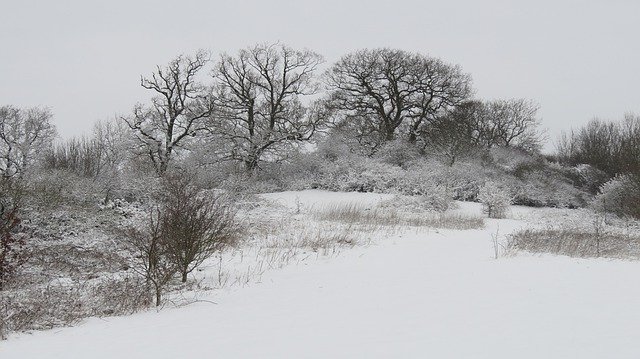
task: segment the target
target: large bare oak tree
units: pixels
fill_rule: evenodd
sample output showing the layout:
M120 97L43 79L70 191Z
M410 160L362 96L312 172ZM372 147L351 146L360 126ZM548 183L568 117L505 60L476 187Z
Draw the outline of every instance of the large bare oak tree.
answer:
M339 115L340 121L355 124L355 135L374 150L380 145L395 138L401 132L409 142L415 142L420 127L424 123L433 119L440 112L455 106L471 95L471 81L470 76L462 72L461 67L448 64L438 59L415 53L392 49L383 48L362 50L343 56L326 74L326 81L331 91L331 106Z
M257 168L260 161L267 157L272 160L278 160L291 147L312 137L321 119L309 104L312 96L317 93L319 86L314 76L317 68L324 60L320 55L308 50L296 50L281 44L260 44L240 51L236 56L225 54L221 56L213 75L216 89L216 109L210 123L210 131L226 144L224 157L242 162L247 170L251 171Z
M196 77L209 61L208 53L200 51L193 56L179 56L173 60L164 68L158 67L151 77L141 77L141 86L155 93L150 106L136 105L133 116L124 120L133 129L143 152L149 157L157 174L162 176L167 170L175 150L184 144L185 140L191 136L195 136L202 127L202 121L212 113L213 105L208 89L197 81Z

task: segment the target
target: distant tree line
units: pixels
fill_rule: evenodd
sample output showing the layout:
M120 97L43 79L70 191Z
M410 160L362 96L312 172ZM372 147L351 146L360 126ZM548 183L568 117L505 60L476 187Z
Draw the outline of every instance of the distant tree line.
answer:
M640 116L628 114L620 122L607 122L597 119L593 119L585 126L563 134L558 143L558 154L561 161L570 164L589 164L605 172L611 177L624 174L633 174L640 175Z
M191 148L208 146L210 161L232 160L242 164L248 172L256 170L262 161L280 161L302 144L322 136L340 135L350 141L353 149L371 155L387 142L398 140L437 152L453 163L459 157L494 146L518 147L531 151L539 150L542 138L539 131L538 106L531 101L520 99L483 102L472 99L471 77L458 66L421 54L385 48L361 50L345 55L322 74L317 74L324 60L321 55L309 50L297 50L281 44L260 44L240 51L235 55L221 54L208 76L202 73L210 59L203 50L192 56L179 56L164 67L158 67L150 76L141 78L141 86L155 93L150 104L136 106L132 115L123 118L135 135L139 153L146 156L159 176L166 172L176 153Z

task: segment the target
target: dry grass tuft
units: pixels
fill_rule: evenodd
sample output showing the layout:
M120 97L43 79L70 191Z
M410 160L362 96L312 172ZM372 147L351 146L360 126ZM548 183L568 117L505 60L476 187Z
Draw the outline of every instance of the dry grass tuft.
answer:
M533 230L529 229L514 233L508 239L508 248L514 250L523 250L536 253L551 253L583 258L590 257L599 257L633 259L640 259L640 237L617 233L603 233L596 231L591 231L575 229L553 229Z
M432 212L413 213L411 212L402 212L389 208L379 208L381 207L370 208L351 203L349 204L335 204L326 206L312 211L313 218L319 221L328 221L344 223L352 225L369 226L384 228L385 227L390 227L394 228L403 226L418 227L428 227L432 228L465 230L483 228L484 222L481 217L446 212L442 213Z

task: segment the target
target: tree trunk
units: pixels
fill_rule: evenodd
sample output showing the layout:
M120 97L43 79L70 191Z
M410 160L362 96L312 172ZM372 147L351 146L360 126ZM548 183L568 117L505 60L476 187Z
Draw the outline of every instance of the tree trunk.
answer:
M257 169L258 161L258 156L256 155L249 155L244 161L245 168L248 173L250 173L256 170Z
M186 283L187 281L187 274L188 274L186 270L183 270L182 273L182 283Z
M408 141L410 144L415 144L417 140L417 137L414 131L409 132Z
M160 288L156 288L155 293L156 291L156 307L159 307L161 304L161 290Z
M395 136L394 129L390 128L385 128L384 139L385 142L388 142L393 141Z

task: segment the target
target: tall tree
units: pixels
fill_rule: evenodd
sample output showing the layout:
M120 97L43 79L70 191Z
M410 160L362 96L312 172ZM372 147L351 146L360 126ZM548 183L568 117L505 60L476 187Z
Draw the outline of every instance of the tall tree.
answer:
M340 114L341 120L357 124L357 136L368 137L373 148L393 139L401 132L409 142L415 142L421 125L433 119L441 112L455 106L471 95L471 77L463 72L459 66L448 64L438 59L415 53L385 48L371 50L367 49L348 54L338 61L326 74L327 83L331 91L331 107Z
M175 150L181 147L188 138L195 135L202 127L202 122L213 112L213 102L207 88L197 81L196 77L209 61L208 53L200 51L193 56L186 56L182 55L171 61L165 68L157 67L155 72L149 77L141 77L141 86L155 93L150 106L137 105L134 109L133 117L123 119L134 132L143 152L149 157L157 174L162 176L167 170Z
M314 76L317 68L324 60L320 55L308 50L296 50L282 44L260 44L240 51L235 57L224 53L221 57L214 72L216 95L216 109L209 127L210 132L220 138L227 145L225 157L242 162L247 170L254 170L263 158L277 159L282 157L286 150L298 143L309 140L315 132L322 119L316 111L317 107L307 105L312 95L317 93L319 86Z

